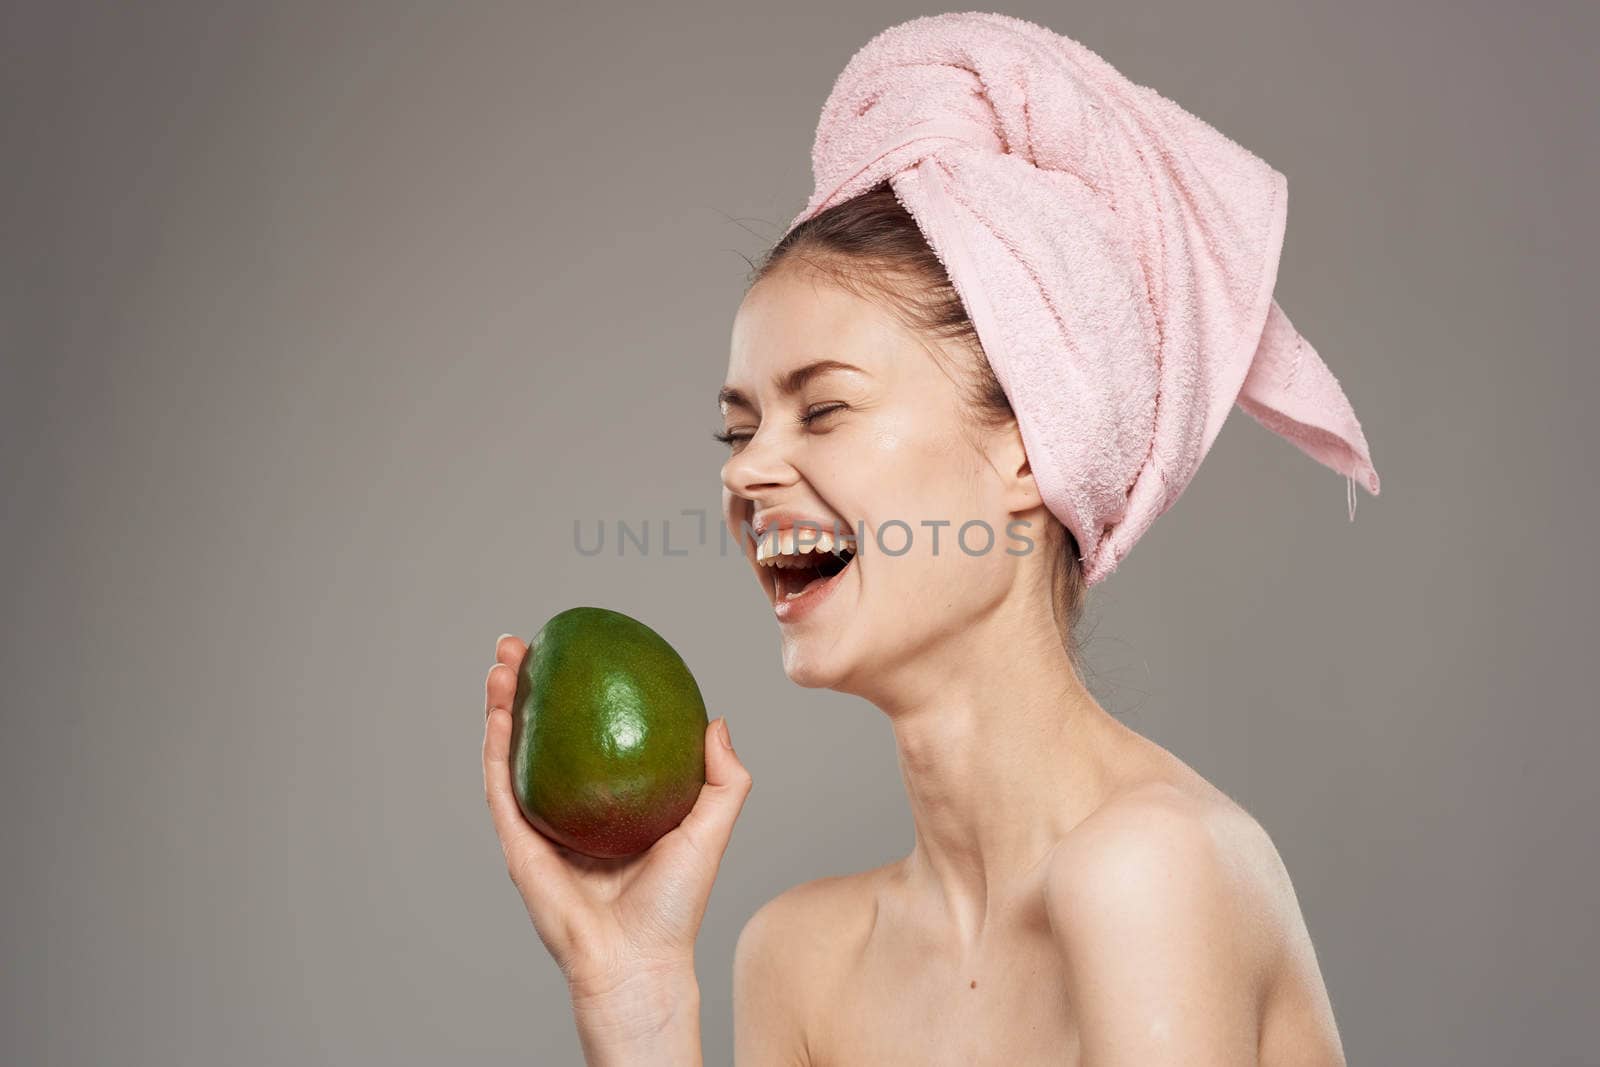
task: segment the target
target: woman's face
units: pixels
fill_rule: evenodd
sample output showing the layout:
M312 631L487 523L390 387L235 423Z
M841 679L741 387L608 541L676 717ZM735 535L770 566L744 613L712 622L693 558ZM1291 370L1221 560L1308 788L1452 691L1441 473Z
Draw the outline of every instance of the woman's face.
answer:
M722 470L724 520L765 592L781 631L786 674L798 684L858 693L874 674L939 650L999 602L1014 582L1029 540L1042 549L1044 533L1037 521L1008 535L1007 522L1041 512L1015 427L984 432L970 419L961 392L922 341L878 305L804 270L781 269L750 289L733 325L729 370L721 406L731 454ZM757 556L818 541L816 527L831 535L835 528L855 554L836 576L837 559L824 569L768 567ZM769 531L807 520L812 526L790 531L799 545L786 545ZM947 349L946 364L954 369L974 356ZM808 564L826 552L778 560ZM787 595L811 581L810 592L793 600Z

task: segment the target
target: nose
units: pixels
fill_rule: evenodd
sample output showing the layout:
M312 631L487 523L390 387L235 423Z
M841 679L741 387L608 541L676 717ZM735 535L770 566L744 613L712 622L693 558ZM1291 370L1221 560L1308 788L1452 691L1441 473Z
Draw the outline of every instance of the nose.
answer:
M737 453L730 456L722 469L722 480L725 488L733 495L751 500L795 484L800 476L782 452L775 434L758 431Z

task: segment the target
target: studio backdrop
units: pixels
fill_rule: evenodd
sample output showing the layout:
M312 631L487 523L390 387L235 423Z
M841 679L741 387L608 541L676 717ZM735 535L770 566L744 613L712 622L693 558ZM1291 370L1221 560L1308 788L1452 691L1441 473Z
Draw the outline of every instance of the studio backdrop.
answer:
M558 610L596 604L647 620L683 654L754 778L696 946L707 1064L732 1062L731 965L738 932L759 906L794 884L882 865L910 848L912 827L888 722L869 703L787 680L769 607L719 530L718 391L750 265L805 204L818 108L849 55L885 26L934 10L894 3L606 5L9 3L1 14L0 437L4 477L4 732L0 747L0 1061L21 1065L581 1063L566 988L506 876L479 779L484 679L498 634L531 635ZM1275 293L1345 386L1384 481L1348 518L1345 481L1234 412L1183 496L1090 598L1082 638L1088 684L1107 709L1202 772L1268 829L1293 878L1352 1065L1600 1063L1587 1021L1596 1001L1595 473L1593 294L1597 8L1583 3L1229 3L1027 3L1003 9L1070 35L1259 153L1287 176L1291 208Z

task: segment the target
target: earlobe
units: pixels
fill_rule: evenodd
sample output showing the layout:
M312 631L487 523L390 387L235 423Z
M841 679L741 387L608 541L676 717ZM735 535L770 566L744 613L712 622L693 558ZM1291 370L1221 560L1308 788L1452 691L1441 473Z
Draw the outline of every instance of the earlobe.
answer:
M1012 511L1017 512L1026 512L1043 505L1043 499L1030 469L1026 463L1020 469L1012 491L1013 500Z

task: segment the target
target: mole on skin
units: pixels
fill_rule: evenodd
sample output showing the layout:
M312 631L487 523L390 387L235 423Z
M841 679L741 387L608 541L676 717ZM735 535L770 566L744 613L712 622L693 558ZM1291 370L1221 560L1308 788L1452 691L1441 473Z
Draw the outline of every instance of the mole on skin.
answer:
M976 988L977 983L975 979L973 979L970 984L970 988Z

